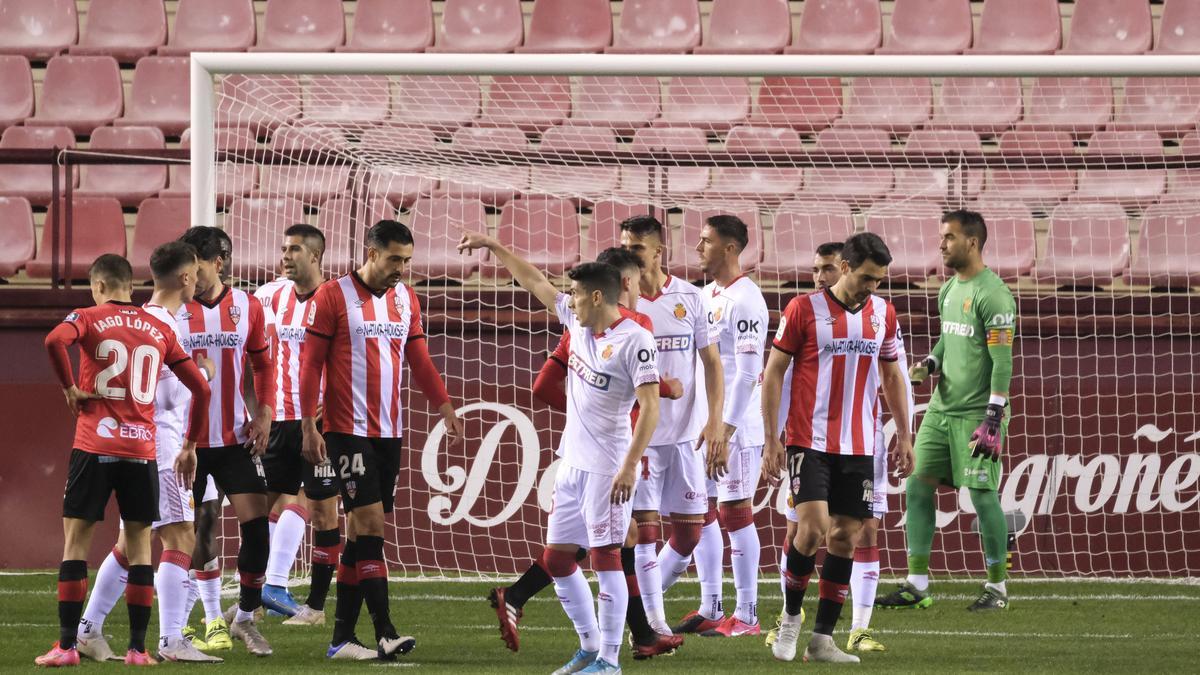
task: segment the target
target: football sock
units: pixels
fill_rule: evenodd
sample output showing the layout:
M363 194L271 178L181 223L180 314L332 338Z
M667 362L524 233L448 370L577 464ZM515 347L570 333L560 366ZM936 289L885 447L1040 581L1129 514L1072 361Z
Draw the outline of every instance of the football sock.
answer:
M295 560L306 531L309 517L307 510L297 504L290 504L283 509L275 526L269 534L270 539L269 552L266 570L266 583L275 586L287 587L288 577Z
M786 594L787 582L786 584L787 553L790 540L784 542L784 544L780 550L779 570L780 576L780 586L782 594Z
M189 588L188 570L190 566L190 556L180 551L172 550L164 550L161 556L157 571L154 577L154 589L159 601L159 638L181 639L185 616L184 612L188 600Z
M97 573L90 597L82 616L83 622L80 628L86 628L85 634L101 634L105 620L119 599L125 592L128 576L128 562L123 554L115 547L102 563Z
M635 643L643 645L652 644L656 639L655 631L649 622L640 593L640 586L636 573L636 565L634 548L626 547L620 550L622 572L625 578L628 597L628 603L625 617Z
M264 516L239 524L241 539L238 557L238 569L240 585L238 621L244 620L242 612L251 613L261 605L261 597L269 551L269 534L268 519Z
M666 625L667 621L665 613L662 588L663 582L661 570L658 563L657 544L660 533L660 525L658 521L638 524L638 542L633 550L637 583L640 590L640 599L647 617L652 625Z
M822 567L819 585L819 599L813 633L831 636L842 610L847 593L853 563L852 559L835 555L827 551Z
M786 584L785 593L785 612L787 616L798 618L811 575L815 567L815 555L802 555L793 545L789 544L786 560L785 579Z
M195 570L188 570L187 597L185 604L182 611L182 625L185 626L189 623L190 617L196 603L200 597L199 587L196 580L196 574Z
M710 620L717 620L723 616L722 597L722 566L724 550L724 541L719 524L715 520L704 526L700 539L693 554L700 583L700 601L699 614Z
M928 566L935 526L935 486L912 476L907 482L906 493L906 523L905 527L907 546L909 576L907 581L922 592L928 588ZM1002 542L1001 560L1006 556L1003 552L1006 542Z
M154 572L151 565L131 565L129 569L128 581L125 592L130 625L129 649L139 652L146 652L145 640L150 619L154 596Z
M320 611L324 609L333 574L340 555L341 541L339 531L336 527L328 530L322 530L314 532L311 559L312 568L309 594L305 602L308 607Z
M617 665L621 647L627 607L630 596L623 573L618 570L604 570L597 568L596 573L599 583L598 606L598 615L601 638L600 657L612 664Z
M388 636L395 636L396 632L390 620L390 613L388 591L387 568L383 558L383 538L378 536L361 535L356 539L357 556L356 569L360 591L374 625L376 640Z
M64 560L60 566L57 590L60 631L59 645L61 649L67 650L76 647L76 637L87 591L87 573L86 560Z
M736 596L735 616L738 620L750 625L758 624L757 609L758 571L761 553L760 541L757 530L754 525L751 507L747 505L742 507L722 507L725 525L729 532L731 558Z
M553 579L546 570L543 560L539 558L533 562L520 578L506 589L505 596L505 602L520 610L529 599L553 583Z
M860 547L855 549L850 583L853 606L852 630L861 628L865 629L869 627L878 585L880 564L879 547Z
M968 489L972 504L976 510L986 566L988 583L995 585L1004 582L1007 576L1007 541L1008 537L1007 524L997 492L993 490Z
M206 622L211 622L222 617L220 597L221 583L221 572L218 559L213 559L206 564L204 569L196 571L195 576L200 598L203 604Z
M595 652L600 650L601 638L597 620L596 609L590 589L582 571L574 561L574 557L562 552L547 549L545 557L547 569L552 574L556 593L565 612L572 623L580 639L580 648L586 651Z
M268 513L268 534L269 538L273 543L274 539L274 535L280 515L280 513Z
M336 584L337 594L335 608L335 620L331 645L339 645L354 637L356 626L361 610L363 600L357 576L356 542L348 539L343 547L339 566L337 572Z
M686 572L692 561L692 556L679 553L670 541L661 548L658 557L658 565L662 582L661 587L664 592L668 589Z

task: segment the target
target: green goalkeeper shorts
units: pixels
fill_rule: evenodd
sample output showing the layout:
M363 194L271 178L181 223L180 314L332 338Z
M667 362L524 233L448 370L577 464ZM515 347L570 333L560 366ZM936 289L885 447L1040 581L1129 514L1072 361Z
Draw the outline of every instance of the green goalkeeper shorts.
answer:
M914 450L916 459L915 476L930 478L957 488L965 487L984 490L998 490L1003 463L983 457L972 457L972 451L969 446L970 438L983 419L982 413L979 417L950 417L934 411L926 411L916 437ZM1008 417L1004 417L1001 426L1001 439L1007 440Z

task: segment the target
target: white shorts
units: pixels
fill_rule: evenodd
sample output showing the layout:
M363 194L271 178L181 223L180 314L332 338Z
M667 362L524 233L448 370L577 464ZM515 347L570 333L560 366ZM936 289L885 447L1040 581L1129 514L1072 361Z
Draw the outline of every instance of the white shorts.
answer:
M591 549L598 547L623 544L631 522L633 506L632 501L627 501L623 504L612 504L610 500L613 475L591 473L561 464L556 474L552 505L548 521L546 539L546 544L570 544Z
M195 522L194 510L195 504L192 490L181 488L178 483L175 472L172 468L160 469L158 473L159 479L159 519L153 523L152 528L156 530L165 525L184 522Z
M657 511L663 514L701 515L707 512L707 491L703 451L697 449L697 442L691 441L647 448L642 461L642 468L633 501L633 511Z
M888 511L888 502L887 497L890 488L887 479L887 450L884 446L884 439L882 429L876 434L876 445L873 457L874 467L874 477L872 511L872 517L880 519L884 517ZM785 510L786 522L795 523L799 522L789 494L787 501L788 506Z
M754 498L761 471L763 446L761 445L744 447L731 440L729 453L728 470L725 476L717 481L717 498L720 503Z

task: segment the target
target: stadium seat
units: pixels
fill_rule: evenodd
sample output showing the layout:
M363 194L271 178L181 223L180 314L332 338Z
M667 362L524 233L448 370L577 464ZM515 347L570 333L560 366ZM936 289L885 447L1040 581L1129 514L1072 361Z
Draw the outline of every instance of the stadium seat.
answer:
M773 216L774 232L772 245L765 248L764 258L756 273L761 279L788 281L809 281L809 263L813 258L817 247L824 242L845 240L854 230L854 219L849 205L843 202L790 201L782 203Z
M0 278L7 278L13 276L35 257L35 244L36 238L31 207L29 201L20 197L0 197Z
M43 206L49 203L52 198L53 167L46 165L30 165L0 164L0 196L24 197L35 205ZM64 127L48 127L36 128L15 126L7 128L0 137L0 149L15 148L75 148L75 136L71 129ZM64 190L68 174L64 167L59 167L59 188ZM78 184L78 166L71 169L70 179L73 187Z
M894 77L861 77L853 80L847 95L844 113L834 126L861 127L885 129L894 133L907 133L925 124L930 118L932 95L930 81L926 78Z
M87 7L86 19L78 45L70 47L69 52L74 55L89 56L101 55L112 56L122 63L132 64L142 57L150 54L165 44L167 36L167 19L163 0L90 0Z
M482 117L477 122L482 125L497 126L517 126L528 132L542 132L547 128L561 123L569 117L571 108L571 83L568 77L497 76L492 79Z
M1152 53L1200 54L1200 4L1190 0L1165 0L1160 19L1160 29L1157 43Z
M930 200L942 204L946 203L959 204L977 197L982 188L984 174L980 169L952 168L896 168L895 173L895 183L889 197ZM979 155L984 151L979 138L974 132L958 130L927 130L912 131L905 144L905 153L924 154L958 153Z
M325 75L308 78L303 84L302 119L319 123L343 123L357 125L364 125L382 122L389 116L391 94L389 77L383 75Z
M698 0L626 0L621 3L620 20L614 39L614 45L605 51L612 53L687 53L701 43L701 22Z
M76 194L81 197L110 197L118 199L124 207L135 207L144 199L154 196L167 185L167 165L144 165L90 165L83 167L80 184ZM161 150L165 148L164 136L157 127L99 127L91 133L89 150L100 152L108 150Z
M604 249L620 245L620 223L629 218L640 215L652 215L662 222L666 216L662 210L645 204L632 204L610 200L596 202L592 208L592 219L586 235L582 257L586 260L594 259ZM664 224L664 236L669 241L669 228ZM669 251L664 250L664 262Z
M135 67L130 98L124 117L113 121L118 126L156 126L166 135L177 136L190 125L190 94L189 87L190 67L188 59L177 57L151 57L140 58Z
M346 45L337 47L337 51L358 52L390 52L394 53L421 52L434 45L434 20L431 0L359 0L355 3L353 31Z
M216 165L214 173L214 187L217 207L224 208L235 198L248 196L257 183L257 165L249 162L223 162ZM216 129L214 133L214 145L217 150L236 150L245 151L255 149L257 145L256 140L247 129ZM167 188L159 193L160 198L189 198L191 194L190 177L190 165L171 165L169 169L169 183ZM185 130L181 138L180 148L190 148L190 130Z
M579 260L580 226L575 206L570 200L545 197L533 197L512 200L503 206L497 231L497 239L536 267L550 275L559 276ZM482 270L485 275L494 278L508 276L507 270L488 255L483 259Z
M660 84L655 77L610 77L582 76L579 81L569 124L609 127L621 134L631 134L634 130L646 126L659 116L661 100Z
M335 197L345 194L348 189L351 169L349 164L341 160L324 159L315 164L303 164L260 167L258 187L251 192L251 197L265 198L282 196L299 199L309 206L314 206ZM271 138L270 149L282 153L321 150L335 152L346 146L347 141L338 129L312 125L279 127Z
M326 237L327 247L322 260L324 273L330 276L344 274L357 267L363 261L364 237L366 230L381 219L395 219L395 209L388 200L380 198L361 200L338 197L322 203L317 214L316 226ZM426 251L422 249L419 257L425 255Z
M25 56L0 54L0 133L10 126L19 124L33 114L35 100L31 66L28 60Z
M1129 260L1128 222L1122 209L1118 204L1095 203L1071 203L1059 205L1051 212L1045 248L1035 267L1034 276L1041 283L1083 287L1108 285L1125 270Z
M562 53L603 52L612 42L612 18L609 0L534 0L529 29L524 46L517 48L518 52Z
M215 125L219 127L238 127L250 129L257 135L274 130L278 126L291 123L300 118L302 101L302 88L298 78L285 75L247 75L233 74L221 78L216 103Z
M1174 201L1183 200L1200 202L1200 169L1172 169L1168 171L1167 193L1163 196L1161 201ZM1194 132L1184 137L1180 142L1179 151L1181 155L1200 156L1200 133Z
M1126 79L1123 101L1108 129L1125 130L1152 130L1171 137L1180 136L1195 129L1200 121L1200 78L1180 77L1131 77Z
M399 157L390 161L401 150L434 152L439 144L432 130L420 127L383 127L364 130L360 140L359 150L363 157L371 157L371 163L375 166L368 179L368 194L384 198L394 205L408 207L418 196L431 194L437 185L437 180L428 174L413 174L410 167L420 162L416 159Z
M440 41L428 50L434 52L455 52L488 53L511 52L521 45L524 35L524 22L520 0L445 0L443 4Z
M1010 168L994 168L989 170L981 199L989 201L1011 201L1022 202L1035 209L1042 210L1052 207L1072 194L1075 186L1076 174L1073 169L1036 169L1025 166ZM1006 132L999 139L1000 154L1027 157L1036 166L1036 156L1040 154L1070 154L1076 152L1070 134L1066 132L1013 130Z
M713 0L710 15L710 27L705 42L695 49L695 53L728 54L749 54L780 53L788 44L791 38L791 18L787 0Z
M758 207L753 202L737 201L729 201L718 208L696 209L684 209L681 230L671 234L667 267L670 274L691 281L701 280L703 273L698 264L698 255L695 249L699 242L701 234L707 218L714 215L733 215L739 217L748 227L749 243L738 258L744 272L754 270L761 260L761 231Z
M293 224L306 222L303 205L299 200L287 197L253 198L234 199L225 217L223 228L233 241L233 276L243 279L263 278L265 271L268 278L278 272L279 261L279 244L286 229Z
M659 124L666 126L693 126L716 132L723 132L736 125L744 123L748 116L750 105L750 89L746 79L737 77L679 77L672 79L668 87Z
M612 162L588 166L573 166L555 165L550 163L533 165L531 171L531 183L541 192L572 197L576 203L587 204L612 194L620 179L620 166ZM613 131L607 128L582 126L560 126L548 128L542 136L538 151L568 153L577 151L592 152L617 152L620 147Z
M808 0L804 5L797 32L793 44L784 51L790 54L871 54L880 46L882 39L882 15L879 0Z
M468 76L400 76L396 83L397 94L392 103L391 120L403 124L429 127L440 132L450 133L459 128L473 123L480 115L482 94L479 82L476 78Z
M844 201L860 206L867 205L888 193L893 184L893 169L822 167L804 168L804 185L797 197L807 200L823 201L827 200ZM891 150L890 138L887 132L880 129L846 129L834 127L818 133L814 150L832 153L861 154L885 153Z
M179 238L187 229L191 223L190 200L185 198L150 198L143 201L138 208L129 255L136 279L150 279L152 276L149 264L150 255L157 246Z
M28 126L68 126L77 134L86 134L94 128L108 124L121 115L123 107L123 87L117 60L107 56L56 56L48 62L35 115L25 121Z
M876 203L866 211L865 231L874 232L884 239L892 256L892 261L888 268L888 281L911 284L925 281L941 267L941 256L939 251L941 207L930 202L907 200L888 200Z
M1111 118L1113 103L1111 79L1106 77L1081 78L1069 77L1043 77L1034 80L1024 120L1018 124L1018 128L1038 130L1067 131L1078 137L1086 136L1105 127Z
M341 0L268 0L263 18L263 30L256 45L250 48L251 51L286 52L329 52L344 44L345 38L345 20Z
M116 199L75 197L72 201L72 217L70 259L67 259L67 229L64 212L57 228L59 232L57 254L59 279L86 279L92 262L99 256L106 253L126 254L126 230L121 205ZM66 203L61 199L57 205L51 205L47 213L36 258L26 265L26 275L36 279L50 279L53 274L55 212Z
M656 168L652 176L650 168L628 165L622 167L621 194L636 199L646 199L651 192L659 193L665 190L666 194L679 198L696 197L709 185L710 169L706 167L678 167ZM631 150L635 152L672 152L680 155L701 154L708 152L708 143L704 130L692 127L652 127L638 130L634 135Z
M463 230L486 231L486 214L483 204L476 200L465 200L441 197L422 197L411 208L410 222L419 254L414 257L412 268L414 276L427 279L433 278L466 279L478 269L485 254L482 249L465 256L456 249Z
M1166 171L1162 169L1144 170L1096 169L1087 169L1079 171L1076 191L1072 196L1072 200L1116 202L1128 208L1142 208L1157 200L1164 193L1166 186ZM1164 152L1161 138L1154 131L1103 131L1095 133L1088 144L1087 155L1139 155L1162 156Z
M792 197L802 186L803 170L797 167L775 168L766 166L749 168L732 167L715 169L712 184L705 194L706 198L725 200L748 200L770 204L776 204ZM732 129L727 136L725 149L729 153L764 154L776 154L784 165L789 164L789 153L804 152L804 147L798 134L794 129L740 126Z
M841 114L842 100L842 84L839 78L764 77L758 88L755 104L749 122L755 125L781 127L788 126L803 134L818 132L832 125Z
M1126 278L1129 283L1172 288L1186 288L1200 285L1200 202L1177 202L1169 204L1158 204L1148 207L1144 213L1140 224L1136 257L1132 262Z
M984 134L998 134L1010 128L1020 121L1023 105L1023 95L1020 77L950 77L944 79L938 93L933 115L929 126L933 128L964 129Z
M988 267L1006 281L1012 282L1031 273L1035 261L1036 247L1034 220L1029 208L1022 202L979 202L969 207L982 215L987 225L988 233L985 258Z
M158 53L165 56L187 55L194 51L246 51L256 42L256 21L253 0L178 0L173 25L166 45L159 48Z
M1059 0L984 0L978 29L975 35L974 46L966 53L987 54L1051 54L1061 47L1062 22L1059 10Z
M1070 30L1062 53L1089 54L1142 54L1152 47L1152 18L1149 3L1145 0L1076 0L1070 23Z
M971 47L973 26L969 0L894 0L890 26L883 45L876 53L883 54L958 54Z
M528 189L530 182L530 170L528 166L498 164L493 166L478 166L471 169L473 180L469 183L462 181L445 181L439 193L458 198L479 200L490 206L502 206L518 194ZM464 127L454 132L451 149L471 151L529 151L529 144L524 132L514 127Z
M78 35L78 21L76 0L5 0L0 6L0 52L21 55L37 60L43 60L60 54L76 42Z

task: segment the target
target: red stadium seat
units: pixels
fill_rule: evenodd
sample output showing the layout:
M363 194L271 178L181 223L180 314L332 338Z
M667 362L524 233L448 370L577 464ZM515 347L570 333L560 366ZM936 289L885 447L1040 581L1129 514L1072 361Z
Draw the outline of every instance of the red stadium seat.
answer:
M1200 4L1190 0L1165 0L1160 19L1160 27L1158 40L1153 53L1200 54Z
M163 0L91 0L88 4L85 23L78 45L70 48L69 53L77 55L102 55L111 56L123 63L133 63L164 45L167 37L167 19Z
M988 234L986 245L986 262L989 268L1006 281L1012 282L1023 276L1029 275L1033 268L1036 252L1036 242L1033 216L1025 204L1018 202L980 202L969 207L982 215L987 226Z
M159 55L188 55L193 51L247 51L256 41L256 20L253 0L178 0L173 27L166 45L158 50Z
M250 48L251 51L288 52L311 52L332 51L345 43L345 20L341 0L268 0L263 19L263 30L257 45Z
M630 134L636 129L646 126L659 116L661 100L660 84L655 77L607 77L585 76L579 79L578 88L569 123L573 125L588 125L612 128L622 134Z
M145 57L138 60L134 73L131 93L125 116L114 121L117 126L155 126L162 130L165 135L176 136L189 126L190 120L189 62L187 58L167 57Z
M602 251L608 248L620 245L620 223L631 217L642 215L652 215L662 221L664 215L661 210L645 204L631 204L610 200L595 203L592 209L592 220L587 232L584 249L582 253L585 260L592 260ZM664 223L664 236L669 240L667 227ZM663 250L664 262L667 256L667 251Z
M21 55L38 60L46 59L60 54L76 42L78 35L78 22L76 0L6 0L0 7L0 52Z
M965 129L984 134L997 134L1014 126L1021 118L1023 106L1023 96L1020 78L1012 77L965 77L961 78L945 78L938 92L934 113L929 125L934 128Z
M959 204L977 197L982 188L984 174L980 169L954 168L896 168L895 181L890 197L928 200L943 203ZM972 131L926 129L913 131L906 141L904 152L932 154L949 153L982 154L982 145L978 136Z
M894 0L890 28L883 46L875 53L886 54L954 54L963 52L971 46L973 26L969 0Z
M307 205L314 206L333 198L345 194L349 186L351 166L330 160L314 165L263 166L260 171L258 188L251 192L252 197L266 198L283 196L299 199ZM334 128L315 126L279 127L272 136L270 147L272 151L285 152L309 150L336 151L346 146L346 140L340 131Z
M1140 54L1150 50L1152 42L1152 18L1149 3L1145 0L1076 0L1070 24L1070 30L1063 53L1090 54Z
M385 160L372 162L376 165L368 180L368 193L384 198L394 205L407 206L420 196L432 193L438 182L426 173L411 173L411 167L420 160L398 159L393 167L388 167L389 161ZM368 129L362 133L359 150L369 156L386 158L395 154L397 150L426 151L433 153L439 145L433 131L420 127L384 127Z
M1129 283L1174 288L1185 288L1200 285L1200 202L1175 202L1177 203L1151 205L1143 214L1138 237L1137 256L1132 262L1126 278Z
M571 106L571 84L568 77L495 76L492 80L483 114L479 121L480 125L501 126L517 126L528 132L541 132L547 128L561 123L569 117Z
M388 117L391 97L390 82L388 76L364 75L325 75L309 78L303 85L302 119L322 123L372 124L381 122Z
M431 0L358 0L355 4L353 33L345 46L338 47L336 51L361 52L421 52L434 44L434 20Z
M441 27L441 37L437 45L427 50L435 52L455 52L488 53L511 52L521 45L524 35L524 22L520 0L444 0Z
M705 42L695 49L695 53L780 53L788 44L791 38L791 17L787 0L713 0L710 17L710 29Z
M613 53L687 53L701 43L701 21L698 0L626 0L621 3L620 19L613 46L606 51Z
M694 209L684 209L681 231L671 234L667 267L670 274L688 280L700 280L704 275L698 264L698 255L694 249L698 243L707 218L716 215L735 215L747 225L749 238L748 244L739 257L743 271L747 272L756 268L761 258L761 231L757 204L738 200L724 203L720 208Z
M274 130L278 126L292 123L300 118L302 103L302 88L298 78L284 75L243 75L235 74L221 77L216 104L215 124L220 127L239 127L251 129L257 135Z
M386 199L357 200L349 198L334 198L323 203L318 212L316 225L326 237L326 250L322 260L324 273L330 276L344 274L357 267L363 261L364 232L381 219L395 219L395 209ZM425 256L423 249L419 255Z
M392 104L392 120L407 125L415 125L433 128L439 131L452 132L460 127L470 125L479 117L482 97L479 81L471 76L400 76L397 81L397 95Z
M59 230L57 253L59 279L83 279L87 277L89 268L96 258L105 253L114 253L124 256L126 252L126 230L121 205L116 199L75 197L72 202L72 220L70 260L67 259L67 231L64 213L58 225ZM37 257L26 265L26 273L29 277L39 279L50 279L53 273L53 246L55 211L66 203L61 201L56 205L51 205L47 214Z
M1109 128L1120 130L1151 130L1171 136L1178 136L1195 129L1200 122L1200 78L1160 77L1129 77L1125 82L1123 102Z
M1167 193L1162 197L1162 201L1174 201L1178 200L1195 201L1200 201L1200 169L1173 169L1168 171ZM1180 142L1180 154L1185 155L1200 156L1200 133L1194 132L1184 137Z
M1110 78L1104 77L1092 78L1037 78L1033 84L1024 120L1018 124L1018 128L1046 131L1068 131L1078 137L1091 134L1107 125L1111 117L1113 105L1113 96Z
M773 244L765 250L764 259L758 270L758 275L761 279L795 281L807 281L809 277L810 262L814 257L816 249L821 243L844 240L854 231L854 219L849 206L843 202L824 202L791 201L782 203L774 215L774 233Z
M693 126L712 131L723 132L734 126L744 123L748 116L750 105L750 88L745 78L731 77L679 77L672 79L668 87L659 123L666 126Z
M801 187L804 171L798 167L776 168L766 166L750 168L719 168L715 170L712 184L706 193L706 197L725 200L751 200L771 204L776 204L793 196ZM777 154L781 164L788 164L788 154L805 150L799 134L791 128L775 128L740 126L732 129L727 136L726 151L730 153L765 154Z
M941 258L939 250L941 209L938 205L928 202L905 200L876 202L866 213L865 230L877 234L884 239L892 256L892 261L888 268L888 280L908 284L925 281L941 267Z
M609 0L534 0L529 30L524 46L516 50L522 52L561 53L601 52L612 43L612 18Z
M124 207L134 207L144 199L154 196L166 186L167 176L166 165L90 165L83 167L80 184L77 194L81 197L112 197L118 199ZM161 150L166 147L162 131L155 127L99 127L92 132L89 149L100 152L107 150Z
M115 59L105 56L59 56L51 59L47 64L37 111L25 124L32 126L68 126L77 134L86 134L94 128L108 124L121 115L123 107L123 87L118 65Z
M926 78L892 77L864 77L853 80L846 101L846 110L835 126L866 127L884 129L897 133L906 133L925 124L930 118L932 95L930 81Z
M456 250L462 231L486 231L486 214L483 204L476 200L464 200L441 197L418 199L412 207L410 221L418 253L414 258L412 269L414 276L427 279L433 278L466 279L478 269L485 254L481 249L465 255Z
M815 167L804 169L805 176L803 188L797 197L807 200L823 201L827 200L844 201L860 206L869 204L889 192L893 183L893 173L891 169ZM834 127L818 133L815 149L833 153L887 153L891 148L890 138L887 132L879 129L845 129Z
M26 165L4 164L0 166L0 196L24 197L39 207L48 204L52 198L53 167L46 165ZM9 127L0 137L0 149L15 148L75 148L75 135L68 127ZM59 190L64 189L68 175L64 167L59 167ZM72 167L70 178L73 187L78 184L78 167Z
M882 39L882 16L879 0L808 0L804 5L794 43L784 51L790 54L871 54L880 46Z
M1022 202L1036 209L1046 209L1069 197L1074 191L1076 175L1073 169L1010 168L989 170L982 197L986 201L1013 201ZM999 144L1001 154L1034 156L1041 154L1069 154L1075 151L1071 136L1067 132L1014 130L1002 134Z
M129 253L129 258L134 270L134 276L138 279L148 279L152 277L149 261L152 252L159 245L179 238L189 227L191 220L190 199L150 198L142 202L139 206Z
M244 198L233 200L225 217L224 229L233 241L233 275L241 279L270 278L277 273L279 264L279 244L283 237L283 233L290 225L306 222L302 203L298 200L286 197Z
M978 31L976 32L974 45L967 53L992 54L1049 54L1059 49L1061 45L1062 24L1058 0L984 0Z
M1051 212L1045 249L1035 268L1034 275L1039 282L1071 286L1105 286L1125 270L1129 260L1129 224L1121 207L1116 204L1094 203L1071 203L1058 206Z
M30 202L22 197L0 197L0 278L7 278L13 276L35 257L35 244L36 238Z
M1166 171L1161 169L1154 170L1086 169L1079 172L1076 190L1072 200L1116 202L1128 208L1142 208L1157 200L1166 189ZM1142 155L1161 156L1164 152L1161 138L1153 131L1103 131L1095 133L1088 144L1087 155Z
M526 166L497 164L493 165L473 167L471 171L472 179L469 183L461 181L445 181L441 192L451 197L479 200L490 206L501 206L528 189L530 182L530 168ZM474 151L529 151L528 141L521 130L513 127L464 127L454 133L451 149Z
M216 165L214 173L214 187L217 207L224 208L235 198L248 196L257 184L258 166L249 162L223 162ZM255 149L257 145L256 138L246 129L216 129L214 135L215 148L219 150L229 150L246 151ZM158 195L165 198L191 198L190 176L190 165L172 165L169 169L169 186ZM190 131L185 130L181 138L181 148L190 148Z
M758 89L755 105L750 118L750 123L756 125L781 127L788 126L802 133L815 133L832 125L841 114L842 102L842 84L840 78L764 77Z
M678 167L656 168L652 174L650 168L628 165L622 167L622 177L620 193L636 199L645 199L652 192L658 194L663 192L676 197L695 197L704 191L709 184L710 170L706 167ZM693 127L653 127L639 130L634 135L631 149L636 152L671 152L686 156L690 154L702 154L708 152L708 144L704 130Z
M512 200L503 207L497 232L498 239L529 262L550 275L559 276L579 260L580 226L575 206L570 200L544 197L533 197ZM492 277L506 277L509 273L489 256L484 259L482 267L483 274Z
M588 203L612 194L620 179L620 167L612 162L588 166L570 166L547 164L534 164L531 170L531 182L539 191L551 194L571 196L577 203ZM548 128L543 135L539 147L540 151L565 153L569 154L576 151L615 152L619 149L617 138L611 129L585 126L561 126Z
M27 58L19 55L0 55L0 132L11 126L19 124L33 114L35 101L31 67Z

